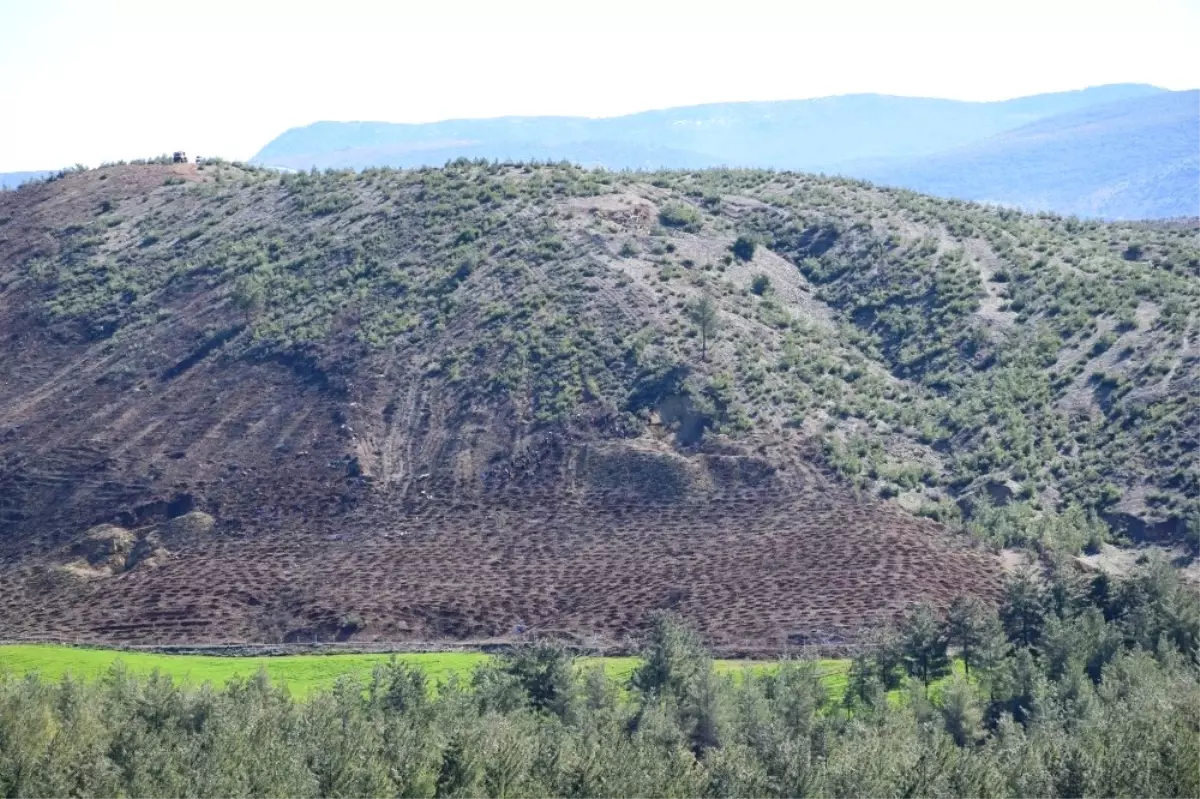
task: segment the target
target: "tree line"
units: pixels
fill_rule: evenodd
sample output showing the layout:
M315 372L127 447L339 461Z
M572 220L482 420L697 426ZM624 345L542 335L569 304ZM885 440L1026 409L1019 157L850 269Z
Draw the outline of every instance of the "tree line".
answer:
M1200 796L1200 601L1167 562L1153 559L1125 579L1083 575L1066 566L1017 575L1006 584L998 607L972 598L959 599L944 617L918 606L894 629L875 631L853 660L844 690L822 678L819 662L792 658L765 672L719 675L698 634L669 614L649 623L641 664L627 681L610 679L601 668L580 670L567 649L550 642L532 642L497 657L468 676L433 685L422 671L395 660L379 666L366 682L349 677L301 702L262 673L218 688L182 686L163 674L136 677L118 666L94 682L0 676L0 796L22 796L1064 796Z

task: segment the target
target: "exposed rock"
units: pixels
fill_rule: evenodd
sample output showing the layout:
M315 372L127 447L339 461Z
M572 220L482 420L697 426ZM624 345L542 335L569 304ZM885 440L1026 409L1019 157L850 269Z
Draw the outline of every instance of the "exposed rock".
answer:
M988 502L995 507L1002 507L1008 505L1022 491L1022 485L1010 479L984 478L976 481L961 493L958 499L959 508L965 516L969 517L981 498L986 497Z
M90 566L83 560L78 560L70 563L55 567L51 571L47 576L55 583L69 582L80 583L113 576L114 570L107 566L98 568Z

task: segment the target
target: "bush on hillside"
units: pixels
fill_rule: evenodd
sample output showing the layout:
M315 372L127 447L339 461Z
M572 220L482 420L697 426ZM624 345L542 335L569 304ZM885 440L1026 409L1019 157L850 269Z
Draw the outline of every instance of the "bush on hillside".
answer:
M753 258L756 248L756 242L752 239L746 236L739 236L735 241L731 247L731 252L740 260L745 261L749 261Z
M693 207L683 203L676 202L665 204L659 211L659 222L665 227L680 228L693 232L699 229L701 224L701 218L699 212Z

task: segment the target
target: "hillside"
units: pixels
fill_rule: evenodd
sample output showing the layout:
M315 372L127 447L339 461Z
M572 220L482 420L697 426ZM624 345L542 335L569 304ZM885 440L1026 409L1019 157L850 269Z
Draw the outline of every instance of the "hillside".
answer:
M1132 98L1050 117L979 142L927 157L895 163L848 165L843 171L857 177L938 195L1087 217L1134 219L1200 216L1200 90Z
M961 591L991 595L1000 571L991 546L1026 544L1071 553L1103 534L1097 513L1128 536L1177 539L1195 514L1200 278L1194 228L1106 225L999 211L839 180L751 171L616 174L569 167L458 162L443 169L285 174L232 165L114 166L0 194L0 565L7 591L0 608L2 637L55 636L104 641L425 640L501 638L521 628L618 643L658 607L677 608L720 647L748 650L847 638L921 598L943 608ZM719 324L703 344L687 310L708 296Z
M864 94L791 101L723 103L665 109L602 119L575 117L511 117L412 124L373 122L319 122L284 132L251 158L254 163L297 169L440 166L459 157L499 160L560 160L612 169L691 168L729 166L829 171L852 159L920 156L971 143L1046 117L1116 100L1157 95L1162 90L1147 85L1114 85L986 103Z

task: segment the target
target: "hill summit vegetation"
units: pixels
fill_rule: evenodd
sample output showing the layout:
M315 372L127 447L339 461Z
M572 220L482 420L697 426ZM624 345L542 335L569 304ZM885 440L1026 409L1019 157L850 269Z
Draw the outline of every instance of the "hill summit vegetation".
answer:
M873 514L881 501L971 532L984 543L1075 554L1106 539L1196 539L1200 329L1200 256L1193 226L1098 223L1002 210L843 180L767 171L609 172L556 163L457 161L440 169L281 173L239 165L111 165L0 194L1 414L6 461L0 465L0 523L12 569L79 544L83 532L105 520L156 533L105 534L103 558L79 566L90 574L115 556L125 567L201 540L261 542L264 529L302 528L315 514L340 513L320 534L379 528L385 496L427 506L445 496L483 509L502 486L562 490L631 491L655 507L666 496L734 496L760 510L830 480ZM160 525L195 509L216 518L190 527ZM271 557L253 568L287 568Z

